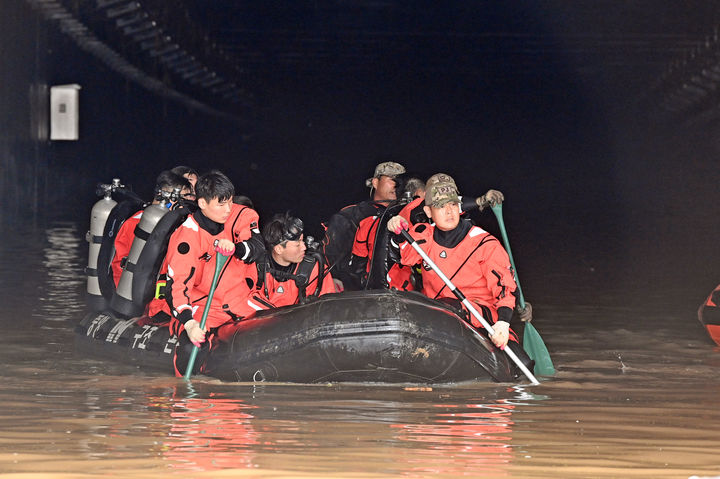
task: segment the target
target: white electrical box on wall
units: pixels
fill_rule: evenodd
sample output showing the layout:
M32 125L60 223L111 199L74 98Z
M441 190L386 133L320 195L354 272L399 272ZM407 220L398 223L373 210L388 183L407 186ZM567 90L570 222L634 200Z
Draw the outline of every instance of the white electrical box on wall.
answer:
M79 136L79 91L81 87L76 84L70 84L66 85L50 86L50 140L78 140Z

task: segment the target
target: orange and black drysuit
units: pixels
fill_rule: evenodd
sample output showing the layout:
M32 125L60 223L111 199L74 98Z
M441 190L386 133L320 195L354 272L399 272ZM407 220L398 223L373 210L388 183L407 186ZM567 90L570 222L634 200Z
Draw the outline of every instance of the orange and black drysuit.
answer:
M247 303L250 289L246 279L255 267L248 256L251 250L237 247L239 243L249 241L254 234L259 238L258 215L253 209L241 205L233 204L230 218L223 225L209 219L199 210L189 216L170 238L167 255L168 273L168 283L166 287L166 295L174 319L171 323L171 332L180 336L179 348L190 342L182 326L191 319L200 322L215 271L215 248L217 240L227 239L236 243L236 254L229 258L221 270L206 321L207 339L203 345L204 351L212 346L215 330L222 324L249 316L256 310ZM179 364L176 360L176 372L180 373Z
M394 262L391 265L387 273L386 282L391 289L404 290L408 291L420 289L422 286L415 276L413 278L413 270L418 270L415 267ZM416 197L404 206L397 214L402 217L408 222L410 226L422 223L429 223L430 221L424 211L425 202L423 198ZM461 196L460 213L463 214L478 208L478 206L474 199L463 199Z
M285 266L278 265L268 252L265 259L256 263L256 275L253 279L255 284L249 298L249 303L258 310L280 307L299 303L304 296L321 295L335 292L334 286L331 275L326 271L322 279L322 283L319 293L317 290L319 269L322 264L310 255L306 255L302 262Z
M462 219L456 228L450 231L443 231L430 224L417 224L410 229L411 235L439 268L478 310L489 323L493 324L500 320L510 323L516 301L515 292L516 286L509 258L499 241L481 228L472 225L469 220ZM419 253L409 244L396 235L391 242L394 248L399 248L399 260L401 264L412 265L422 262L423 293L433 299L455 298L453 293L442 280L422 259ZM471 316L471 324L478 329L482 329L482 325L476 318ZM512 341L518 342L518 336L510 329L510 337Z

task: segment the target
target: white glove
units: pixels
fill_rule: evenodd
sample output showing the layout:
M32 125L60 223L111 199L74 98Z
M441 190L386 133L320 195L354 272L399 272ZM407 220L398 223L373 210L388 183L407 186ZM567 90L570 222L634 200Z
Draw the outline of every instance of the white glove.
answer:
M184 327L187 334L193 344L198 347L205 341L205 330L201 329L199 324L196 320L192 319L185 323Z
M510 324L504 321L499 321L492 325L494 333L490 338L495 345L497 347L502 349L506 346L509 339L509 330Z
M406 230L409 229L409 225L407 221L402 216L396 215L389 220L387 224L388 230L396 234L400 234L402 230Z

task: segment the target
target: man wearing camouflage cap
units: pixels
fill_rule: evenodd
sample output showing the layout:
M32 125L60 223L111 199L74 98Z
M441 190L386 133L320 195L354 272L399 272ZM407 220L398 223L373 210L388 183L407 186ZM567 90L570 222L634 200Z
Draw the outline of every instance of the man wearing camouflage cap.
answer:
M331 217L325 225L324 251L338 290L356 290L366 286L366 278L379 220L385 216L386 221L391 215L384 215L388 207L397 205L398 193L402 188L406 171L404 166L396 162L389 161L380 163L375 167L373 176L364 182L370 190L371 199L346 207Z
M387 224L388 230L396 234L390 244L399 256L399 262L404 265L422 264L423 293L432 299L455 298L453 293L436 273L425 264L419 254L399 234L402 229L409 229L411 235L439 268L469 300L475 303L487 321L492 324L495 334L490 338L497 347L504 347L509 342L520 358L522 353L516 333L510 329L510 323L516 303L515 293L517 288L508 255L497 239L479 227L475 226L467 219L461 219L460 207L461 199L453 178L444 178L432 184L426 191L424 210L432 224L419 223L411 227L406 219L400 216L393 217ZM472 326L482 329L479 321L471 316Z
M413 224L421 222L428 222L428 218L425 214L423 210L425 194L434 184L441 182L448 182L455 184L454 179L449 175L445 173L436 173L429 178L425 183L423 193L417 196L401 210L400 215L402 216ZM504 196L499 190L490 189L482 196L475 198L465 197L461 196L461 214L469 212L474 210L483 211L489 206L500 204L504 201Z
M399 215L404 218L411 224L426 223L430 221L424 210L425 202L425 192L430 190L436 183L447 182L455 185L454 179L446 173L435 173L425 182L421 194L417 194L410 202L401 209ZM388 287L400 290L418 290L416 278L412 277L412 268L394 262L388 269L387 278ZM489 206L500 204L504 201L504 195L498 190L489 189L483 196L475 198L460 196L460 211L461 215L474 210L483 211Z

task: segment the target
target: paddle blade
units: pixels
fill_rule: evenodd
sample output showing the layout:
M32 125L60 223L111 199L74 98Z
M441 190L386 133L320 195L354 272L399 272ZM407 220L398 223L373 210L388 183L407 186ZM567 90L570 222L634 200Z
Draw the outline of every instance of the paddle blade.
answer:
M531 323L527 322L525 325L523 337L523 347L529 357L535 361L534 372L537 375L542 375L547 376L555 374L555 370L549 353L540 335Z

